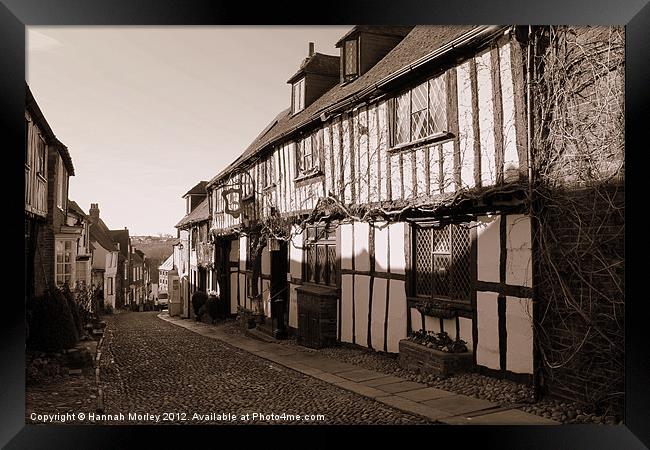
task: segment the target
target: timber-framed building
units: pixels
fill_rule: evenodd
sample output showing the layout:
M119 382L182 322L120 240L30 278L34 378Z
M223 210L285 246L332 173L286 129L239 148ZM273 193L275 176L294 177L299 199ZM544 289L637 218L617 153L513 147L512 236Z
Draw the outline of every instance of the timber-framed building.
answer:
M539 384L544 364L538 345L538 333L540 257L535 254L537 218L532 199L533 150L538 103L530 89L532 77L543 77L535 58L546 51L548 40L530 38L547 32L525 27L487 26L431 26L397 27L356 26L338 41L339 56L316 53L311 45L308 56L288 81L291 86L290 107L277 115L238 158L206 184L211 239L215 257L207 288L217 290L228 300L230 314L252 310L266 319L262 328L278 337L295 333L305 345L319 346L334 342L351 343L385 352L398 353L399 341L418 330L444 332L467 342L477 371ZM614 158L622 161L622 149Z

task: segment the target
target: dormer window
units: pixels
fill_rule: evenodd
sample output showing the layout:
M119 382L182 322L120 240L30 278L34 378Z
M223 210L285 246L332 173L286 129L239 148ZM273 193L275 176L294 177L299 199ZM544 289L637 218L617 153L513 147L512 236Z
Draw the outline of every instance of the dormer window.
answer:
M293 92L292 93L292 113L295 114L300 111L304 109L305 105L305 78L303 77L292 85Z
M358 39L351 39L344 42L344 76L346 82L352 79L357 77L359 72L358 67Z

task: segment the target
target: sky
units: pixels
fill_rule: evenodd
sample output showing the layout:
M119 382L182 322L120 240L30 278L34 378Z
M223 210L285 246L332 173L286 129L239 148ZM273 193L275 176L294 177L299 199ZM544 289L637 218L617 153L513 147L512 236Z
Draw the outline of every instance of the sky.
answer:
M70 178L69 196L87 213L91 203L98 203L102 219L112 229L128 228L131 235L177 234L174 226L185 214L185 204L181 196L201 180L209 180L234 160L278 113L290 105L290 87L286 82L308 55L308 42L314 42L316 52L338 55L335 44L352 26L250 27L219 26L201 27L50 27L27 27L27 82L46 119L57 137L70 151L76 175Z

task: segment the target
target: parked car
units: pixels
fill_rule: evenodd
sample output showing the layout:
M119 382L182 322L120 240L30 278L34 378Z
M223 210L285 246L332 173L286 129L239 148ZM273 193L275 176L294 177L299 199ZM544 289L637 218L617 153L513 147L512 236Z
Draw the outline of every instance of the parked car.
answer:
M155 308L155 309L160 310L166 309L168 306L168 294L166 293L159 293L158 297L154 300Z

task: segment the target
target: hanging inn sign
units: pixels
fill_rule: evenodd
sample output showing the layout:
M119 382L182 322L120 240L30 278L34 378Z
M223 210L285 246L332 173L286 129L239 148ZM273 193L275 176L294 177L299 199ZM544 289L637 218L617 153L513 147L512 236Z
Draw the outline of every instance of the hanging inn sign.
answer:
M243 170L239 170L231 175L230 180L221 186L223 189L221 194L224 200L224 212L235 218L239 218L243 213L243 202L252 198L253 194L251 193L247 195L245 187L245 183L244 179L247 178L247 182L250 182L249 187L254 185L252 177L249 172Z

